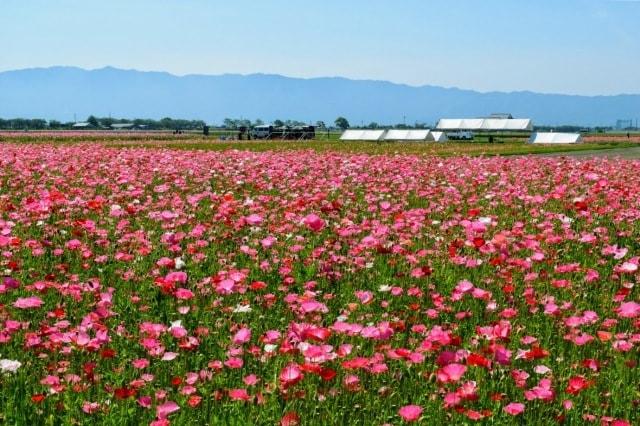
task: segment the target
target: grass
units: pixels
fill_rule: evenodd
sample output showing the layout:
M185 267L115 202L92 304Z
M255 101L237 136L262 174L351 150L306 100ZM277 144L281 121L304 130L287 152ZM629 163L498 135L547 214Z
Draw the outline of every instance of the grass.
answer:
M337 140L337 134L330 134L330 139L326 139L326 134L318 134L318 139L311 141L284 141L280 140L260 141L222 141L213 136L208 138L191 134L175 135L168 133L130 133L124 134L110 133L98 134L92 133L86 134L78 133L71 135L52 132L46 133L0 134L0 142L32 144L60 144L99 143L110 147L133 148L167 148L183 150L223 151L232 150L259 152L270 151L279 152L309 150L321 153L326 152L335 152L353 154L389 155L404 154L446 157L465 156L506 156L536 154L575 153L584 151L619 150L639 146L635 142L592 139L585 143L576 145L531 145L526 143L526 138L517 138L496 136L496 143L489 143L484 137L472 142L449 141L445 143L403 142L370 142L366 141L344 142Z
M513 141L501 143L450 142L444 143L392 142L352 142L330 141L235 141L231 142L223 141L194 140L131 142L127 141L109 142L108 146L156 148L169 148L187 150L198 150L215 151L236 150L260 152L269 151L281 152L285 151L312 150L316 152L337 152L354 154L358 153L375 155L382 154L405 154L428 155L450 157L463 155L468 156L491 156L498 155L505 156L535 154L541 154L629 148L638 144L609 142L554 146L550 145L531 145L521 141Z

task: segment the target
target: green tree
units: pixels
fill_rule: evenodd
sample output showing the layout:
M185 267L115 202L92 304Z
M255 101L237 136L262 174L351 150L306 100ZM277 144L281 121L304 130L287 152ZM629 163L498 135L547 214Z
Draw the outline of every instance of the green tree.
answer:
M280 127L284 126L284 122L278 119L276 119L273 123L274 126L276 127Z
M228 118L225 118L223 122L224 127L228 129L236 129L238 126L237 120L232 119Z
M335 120L334 124L335 122L336 127L340 128L341 130L345 130L349 128L351 126L350 125L347 119L343 117L339 117Z
M249 128L251 127L251 121L247 119L239 119L241 120L236 120L237 122L238 127L242 127Z
M29 128L41 130L46 128L47 124L46 120L42 119L32 119L29 124Z
M106 118L101 118L100 121L101 124L106 127L111 127L112 124L114 124L114 119L110 118L112 117L108 117Z
M174 120L168 117L164 117L166 118L162 118L159 123L160 127L166 129L176 129Z
M99 125L98 119L95 116L91 115L87 118L87 123L88 123L93 127L98 127Z

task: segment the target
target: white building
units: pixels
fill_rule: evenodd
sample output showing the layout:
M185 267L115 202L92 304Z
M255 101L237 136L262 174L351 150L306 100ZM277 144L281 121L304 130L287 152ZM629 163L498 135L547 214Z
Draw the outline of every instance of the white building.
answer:
M533 124L531 119L519 119L497 118L482 118L478 119L441 119L438 123L436 129L444 131L522 131L529 132L533 131Z

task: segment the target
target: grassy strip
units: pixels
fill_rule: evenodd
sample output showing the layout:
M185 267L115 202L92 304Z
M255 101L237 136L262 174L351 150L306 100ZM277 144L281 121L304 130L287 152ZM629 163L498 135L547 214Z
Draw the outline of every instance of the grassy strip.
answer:
M376 154L406 154L429 155L444 157L448 157L464 155L471 156L491 156L500 155L504 156L569 152L629 148L637 145L630 143L614 143L610 142L555 146L549 145L531 145L521 142L512 142L496 144L480 143L448 142L443 144L407 142L400 143L390 142L351 142L347 143L336 141L293 142L283 141L207 142L199 140L164 142L157 141L149 142L139 142L109 143L110 146L126 147L167 148L190 150L223 151L236 149L236 150L260 152L267 151L294 151L311 149L316 152L334 152Z

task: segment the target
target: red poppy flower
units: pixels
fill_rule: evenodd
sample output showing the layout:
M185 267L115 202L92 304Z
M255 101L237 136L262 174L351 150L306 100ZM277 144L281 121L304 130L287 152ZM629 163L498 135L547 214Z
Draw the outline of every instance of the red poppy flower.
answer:
M129 388L124 387L120 388L116 388L114 391L114 394L116 398L122 400L130 398L135 396L136 395L136 391L137 390Z
M300 425L300 418L298 414L294 412L287 412L282 418L281 417L280 426L296 426Z
M45 395L43 394L33 394L31 398L32 402L36 403L37 404L41 403L45 398Z

